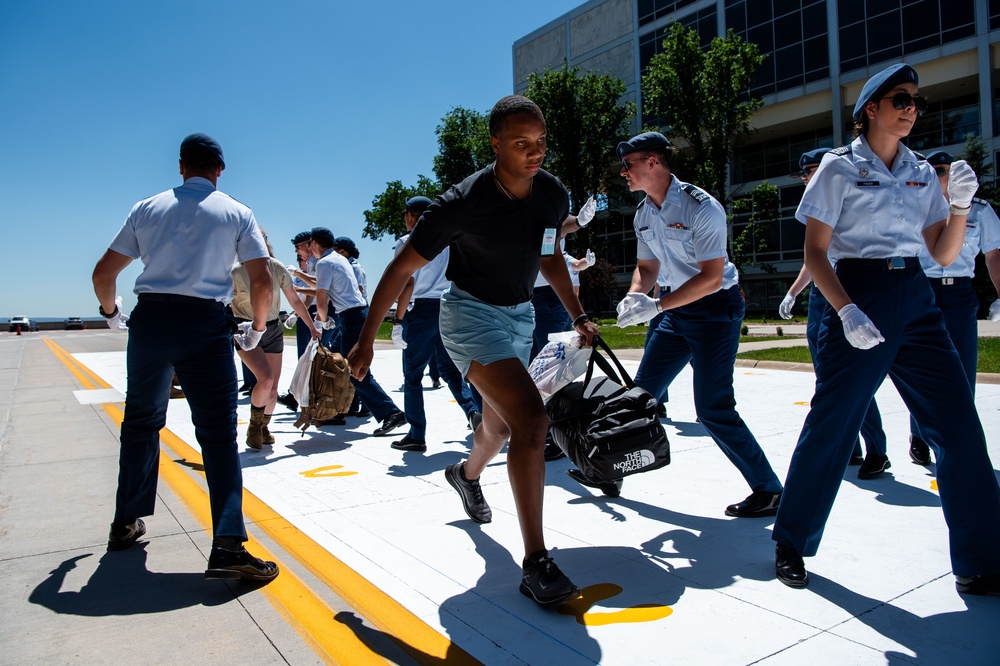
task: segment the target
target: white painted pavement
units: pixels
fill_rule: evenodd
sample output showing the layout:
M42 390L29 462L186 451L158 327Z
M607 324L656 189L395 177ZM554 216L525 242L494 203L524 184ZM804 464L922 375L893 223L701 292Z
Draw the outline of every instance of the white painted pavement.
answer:
M583 589L588 600L566 614L540 608L517 592L522 551L503 453L483 475L484 494L495 512L492 524L478 525L468 519L442 472L446 464L464 459L472 437L448 389L425 390L428 453L401 453L388 447L406 428L383 438L369 436L378 423L349 417L347 426L295 431L293 414L279 405L270 425L278 443L260 453L243 448L245 487L335 555L485 664L645 664L940 663L996 663L1000 656L1000 599L961 597L955 591L948 556L947 535L931 468L913 466L907 456L908 413L889 381L877 395L889 441L890 473L877 480L859 481L849 467L818 555L806 561L812 579L808 590L793 590L774 580L771 521L724 517L724 507L750 493L744 481L694 418L689 367L671 386L666 427L672 446L673 464L658 471L627 477L621 498L607 499L567 478L568 460L549 463L545 503L547 543L561 568ZM738 409L766 452L779 477L783 478L813 391L811 373L739 368L734 372ZM977 402L995 461L1000 460L1000 385L979 385ZM378 381L402 408L400 351L377 349L372 368ZM124 394L124 352L78 354L74 356ZM185 401L173 400L167 426L185 441L197 446ZM289 345L281 385L286 388L296 360ZM240 402L241 438L250 412L247 398ZM634 373L637 361L622 361Z

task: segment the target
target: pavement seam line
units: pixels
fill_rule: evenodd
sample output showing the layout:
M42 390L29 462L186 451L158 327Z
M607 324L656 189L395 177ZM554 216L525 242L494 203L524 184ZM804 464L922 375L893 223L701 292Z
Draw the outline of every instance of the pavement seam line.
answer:
M380 630L396 638L402 648L421 663L430 663L445 659L454 664L481 664L475 658L425 622L297 528L251 492L244 489L244 512L251 521L342 599L361 614ZM201 455L174 433L165 427L161 432L161 442L175 454L191 463L202 464ZM112 388L109 384L55 343L45 340L65 363L71 363L87 374L100 388ZM193 513L198 510L179 495ZM120 425L121 419L111 416Z

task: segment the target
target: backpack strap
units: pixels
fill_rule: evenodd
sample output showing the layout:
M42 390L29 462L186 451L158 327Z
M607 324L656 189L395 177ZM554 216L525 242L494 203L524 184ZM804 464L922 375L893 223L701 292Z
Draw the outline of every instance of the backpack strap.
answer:
M608 345L602 338L598 337L595 341L590 358L586 375L584 381L584 386L588 386L592 377L594 365L598 365L603 372L610 378L630 388L635 388L635 383L624 367ZM599 348L605 352L614 363L618 371L617 373L600 353Z

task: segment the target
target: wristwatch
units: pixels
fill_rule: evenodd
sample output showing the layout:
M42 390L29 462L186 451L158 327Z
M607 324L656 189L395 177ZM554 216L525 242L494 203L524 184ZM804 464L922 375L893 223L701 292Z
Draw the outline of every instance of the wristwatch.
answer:
M118 313L118 308L116 304L114 311L109 314L104 312L102 305L99 305L99 314L103 317L109 319L117 315Z
M394 317L391 323L395 326L396 325L400 325L403 323L401 318L395 317Z

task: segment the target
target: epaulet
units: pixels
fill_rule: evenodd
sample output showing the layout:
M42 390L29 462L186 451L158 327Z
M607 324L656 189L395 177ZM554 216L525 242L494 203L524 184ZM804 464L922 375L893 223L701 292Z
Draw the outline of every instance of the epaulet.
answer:
M688 183L681 185L680 189L695 199L699 204L707 201L710 197L709 195L692 184Z
M926 157L924 154L917 151L912 151L914 155L917 159L919 161L926 161Z
M989 206L989 202L983 199L976 197L975 196L972 200L972 204L973 203L985 206Z
M849 145L847 145L831 150L830 153L837 156L842 156L852 154L852 147Z

